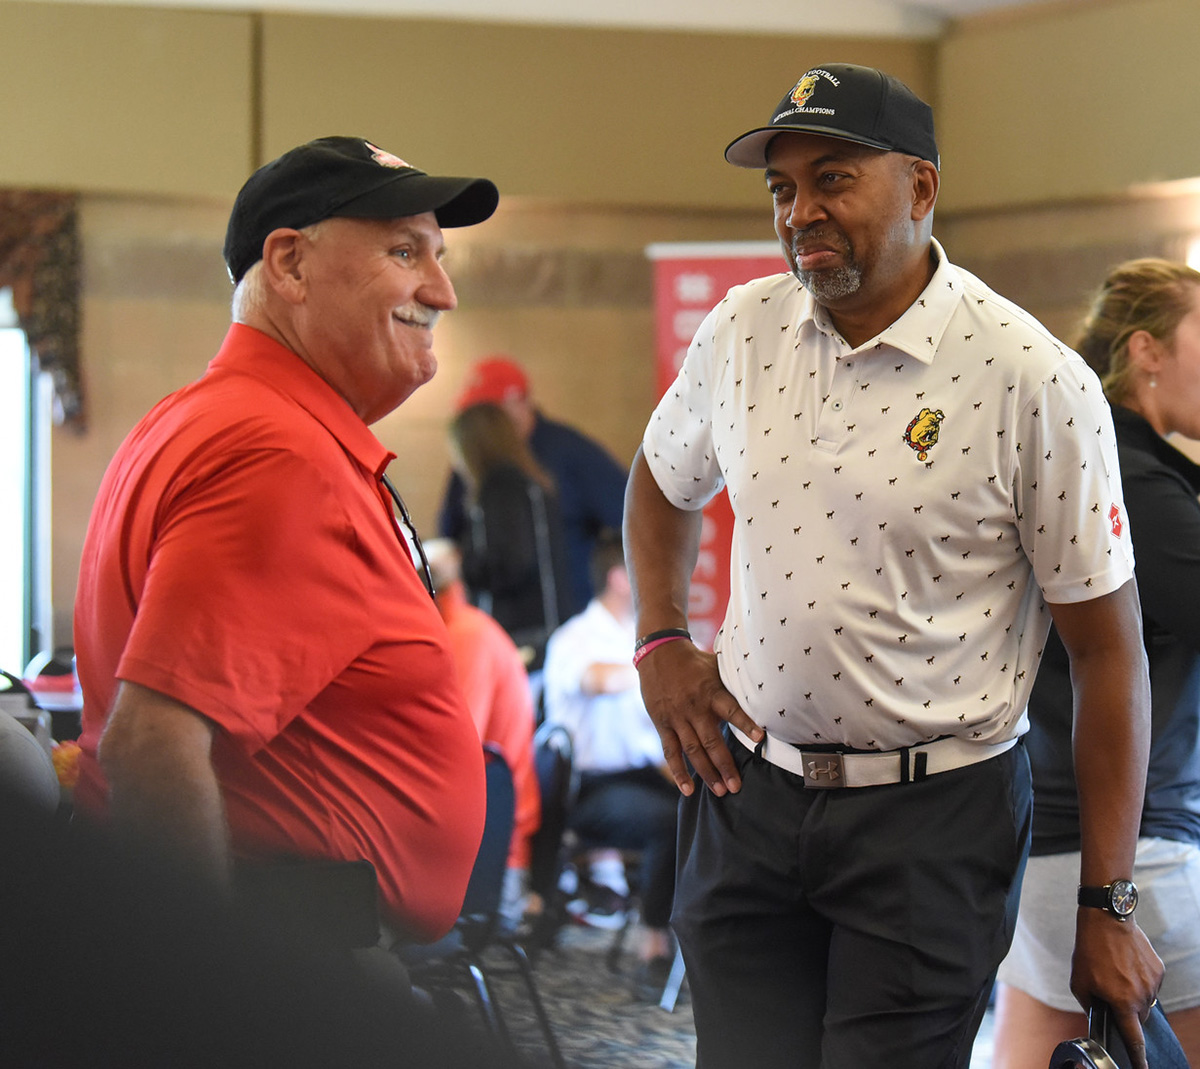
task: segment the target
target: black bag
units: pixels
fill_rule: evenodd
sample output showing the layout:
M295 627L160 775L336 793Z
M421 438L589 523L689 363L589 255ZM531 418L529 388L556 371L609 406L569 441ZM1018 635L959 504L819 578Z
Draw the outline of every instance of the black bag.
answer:
M1056 1048L1050 1062L1050 1069L1131 1069L1132 1062L1107 1005L1097 1002L1089 1013L1089 1036L1060 1043ZM1160 1006L1156 1001L1142 1027L1146 1042L1147 1063L1150 1069L1189 1069L1189 1063Z

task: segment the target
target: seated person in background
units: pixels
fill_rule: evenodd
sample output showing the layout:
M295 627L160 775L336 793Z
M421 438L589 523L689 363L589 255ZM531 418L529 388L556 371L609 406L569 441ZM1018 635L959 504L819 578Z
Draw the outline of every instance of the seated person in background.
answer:
M546 721L566 725L574 739L575 768L581 773L578 796L568 822L586 846L641 850L640 893L642 925L639 940L635 993L642 999L657 1000L670 969L672 951L668 925L674 890L677 790L664 773L661 743L641 699L638 677L628 655L634 644L632 600L619 534L606 532L598 539L592 555L595 596L586 609L555 632L548 645L545 670Z
M627 471L601 445L572 427L548 418L534 404L526 371L509 357L497 355L476 361L455 404L456 414L480 402L502 406L538 461L554 477L564 529L569 574L567 616L582 611L593 594L589 568L590 551L598 534L605 529L621 528ZM447 486L439 517L439 534L460 541L467 526L467 488L460 474L453 473Z
M450 430L455 465L468 486L468 522L458 541L462 555L462 574L473 602L499 622L520 649L530 671L540 670L547 636L570 615L567 571L561 514L554 479L536 459L501 406L485 403L471 406L454 417Z
M432 327L457 298L441 262L444 227L481 223L497 206L497 189L485 179L431 177L360 138L329 137L299 147L254 172L235 200L224 248L233 291L233 326L204 376L159 403L122 443L100 486L83 551L75 615L75 644L85 701L76 812L129 831L138 843L163 850L219 889L275 871L360 873L363 861L373 865L386 918L397 937L427 942L447 933L459 913L484 825L485 781L481 744L455 677L448 636L394 513L386 467L394 458L368 429L433 376ZM317 863L284 867L284 857Z
M461 578L459 553L452 540L439 538L424 544L436 592L436 603L449 632L451 647L466 702L483 741L499 746L513 775L516 800L515 821L500 912L505 928L515 929L521 921L527 901L532 837L539 827L541 808L533 757L534 709L528 678L518 649L497 622L468 602Z
M1173 433L1200 440L1200 273L1180 263L1145 258L1114 267L1096 297L1076 348L1098 374L1112 407L1125 500L1136 559L1136 573L1151 686L1151 746L1142 815L1132 876L1139 895L1134 917L1167 967L1158 998L1192 1065L1200 1065L1200 613L1200 467L1164 439ZM1012 948L999 969L994 1069L1044 1069L1048 1053L1060 1041L1087 1034L1087 1023L1069 986L1080 857L1080 818L1072 755L1072 686L1067 655L1056 632L1051 632L1029 703L1030 729L1026 739L1035 784L1032 841Z

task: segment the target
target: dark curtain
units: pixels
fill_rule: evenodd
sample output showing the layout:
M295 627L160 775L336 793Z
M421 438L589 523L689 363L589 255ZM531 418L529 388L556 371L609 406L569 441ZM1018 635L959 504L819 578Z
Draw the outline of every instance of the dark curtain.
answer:
M80 264L76 195L64 193L0 189L0 288L11 287L18 320L43 370L50 372L55 386L57 422L83 429L84 411L79 364Z

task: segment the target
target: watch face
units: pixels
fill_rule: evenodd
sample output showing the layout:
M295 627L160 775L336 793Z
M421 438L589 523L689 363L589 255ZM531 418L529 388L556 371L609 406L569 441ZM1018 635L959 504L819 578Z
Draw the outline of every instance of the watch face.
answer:
M1110 903L1113 912L1121 917L1127 917L1134 912L1138 899L1138 892L1136 887L1130 880L1118 880L1113 882L1110 889Z

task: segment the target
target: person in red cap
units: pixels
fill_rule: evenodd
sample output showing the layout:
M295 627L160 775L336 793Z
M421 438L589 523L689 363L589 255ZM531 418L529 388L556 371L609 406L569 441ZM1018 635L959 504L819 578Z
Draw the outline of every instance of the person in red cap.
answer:
M604 529L617 530L621 526L627 473L600 444L570 426L547 418L535 405L527 373L512 358L497 354L475 362L454 405L457 414L478 403L494 403L504 408L537 459L553 478L563 527L569 581L566 616L583 610L593 595L589 561L596 538ZM458 473L452 473L445 491L437 525L442 536L461 541L467 528L466 484Z
M457 299L442 263L444 227L472 225L491 216L499 194L488 180L431 176L361 138L328 137L300 146L254 172L231 210L224 252L233 283L233 325L203 377L157 404L122 443L100 486L84 547L75 616L75 643L84 699L77 812L133 831L139 842L167 851L203 880L223 889L283 858L323 862L369 862L388 926L403 939L432 940L447 932L457 916L482 833L485 785L480 740L455 679L452 650L422 569L396 517L386 467L395 458L368 429L434 375L433 326Z
M519 426L524 437L528 438L536 421L536 412L530 401L530 383L526 373L522 367L509 358L497 355L482 359L471 367L466 381L455 403L455 410L460 411L477 403L494 403L502 406Z

